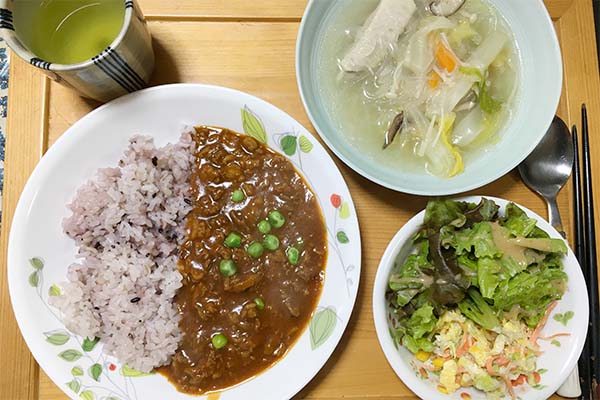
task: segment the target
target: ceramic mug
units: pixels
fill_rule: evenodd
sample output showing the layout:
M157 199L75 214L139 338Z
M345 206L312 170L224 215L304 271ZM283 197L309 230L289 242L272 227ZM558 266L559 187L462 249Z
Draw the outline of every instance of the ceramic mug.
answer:
M0 32L10 47L18 56L36 67L41 69L53 79L62 84L78 91L83 96L105 102L127 93L141 89L146 86L154 68L154 56L151 37L146 22L140 9L135 0L124 0L122 5L125 9L123 25L118 35L111 44L99 54L92 58L76 64L60 64L48 62L38 57L27 48L19 37L19 26L16 31L13 21L13 7L15 2L24 0L0 0Z

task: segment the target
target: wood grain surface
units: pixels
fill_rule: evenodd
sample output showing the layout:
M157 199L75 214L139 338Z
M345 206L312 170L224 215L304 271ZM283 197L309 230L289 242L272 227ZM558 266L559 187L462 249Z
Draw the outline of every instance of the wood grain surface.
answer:
M148 18L158 62L151 85L181 82L199 82L227 86L248 92L272 103L287 112L317 136L302 106L295 80L294 55L296 36L306 0L259 0L252 2L244 0L140 0L141 5ZM49 80L33 68L13 56L11 70L5 179L3 202L4 217L0 239L0 364L4 367L0 377L0 400L46 400L67 399L66 395L39 369L23 341L13 316L6 281L6 252L11 219L22 188L41 155L71 125L100 104L79 97L73 92ZM334 157L349 186L357 209L363 242L362 276L356 307L344 337L329 361L297 398L328 399L352 398L407 399L417 398L399 380L387 363L377 341L372 320L371 296L374 277L379 260L390 238L413 215L424 207L427 199L394 192L373 184L352 171ZM600 172L600 86L591 2L587 0L546 0L546 4L553 19L562 45L564 65L564 88L558 112L569 124L580 124L579 109L582 102L586 102L589 110L593 169ZM521 203L544 216L546 212L543 201L525 187L515 171L495 182L473 192L507 198ZM569 186L560 194L559 203L566 231L571 232L572 201ZM600 173L595 174L596 201L600 198Z

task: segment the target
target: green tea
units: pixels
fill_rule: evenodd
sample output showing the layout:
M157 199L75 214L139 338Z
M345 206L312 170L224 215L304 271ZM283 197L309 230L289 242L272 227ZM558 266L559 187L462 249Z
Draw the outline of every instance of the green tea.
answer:
M37 57L53 63L70 64L80 63L97 55L114 41L123 26L125 9L123 0L15 0L14 16L16 32L21 39Z

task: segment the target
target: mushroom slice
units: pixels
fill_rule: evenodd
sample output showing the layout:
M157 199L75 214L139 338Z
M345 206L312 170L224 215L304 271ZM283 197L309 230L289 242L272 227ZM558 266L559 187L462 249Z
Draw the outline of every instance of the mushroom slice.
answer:
M431 13L437 16L441 16L446 17L450 16L457 12L464 4L466 0L433 0L429 5L429 9Z
M391 144L396 136L402 128L404 120L404 112L401 112L395 116L385 134L384 142L383 147L384 150Z

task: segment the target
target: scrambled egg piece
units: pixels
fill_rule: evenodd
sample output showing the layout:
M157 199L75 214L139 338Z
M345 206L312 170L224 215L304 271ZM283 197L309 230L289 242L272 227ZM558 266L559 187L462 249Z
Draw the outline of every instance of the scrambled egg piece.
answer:
M452 360L449 360L444 363L442 370L440 374L440 384L446 389L448 394L455 392L461 386L456 383L456 377L458 370L458 366L456 361Z
M448 311L441 316L436 325L436 330L438 333L435 338L434 345L437 353L441 354L445 352L445 348L449 350L452 356L456 356L456 351L463 337L463 329L466 319L463 315L456 311Z

